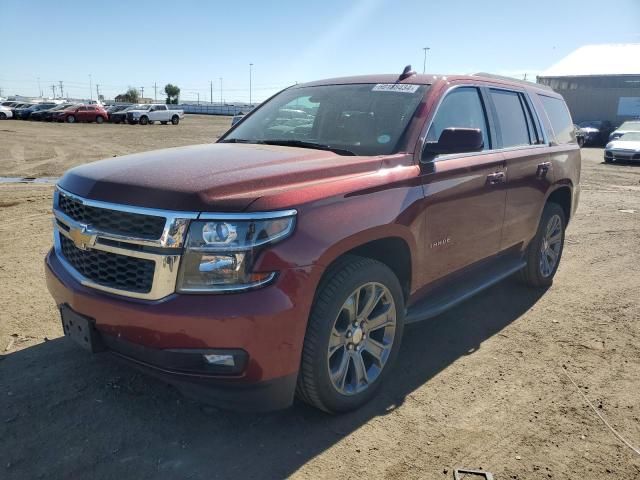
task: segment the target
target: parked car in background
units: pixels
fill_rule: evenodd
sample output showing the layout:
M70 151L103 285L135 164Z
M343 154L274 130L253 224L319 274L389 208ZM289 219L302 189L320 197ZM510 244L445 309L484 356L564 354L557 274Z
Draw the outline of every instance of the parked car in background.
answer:
M631 121L626 121L621 124L617 129L610 134L609 139L611 141L621 137L629 132L640 132L640 120L633 120Z
M597 145L601 146L607 143L610 134L614 128L610 121L585 121L578 124L584 135L585 140L584 145L591 145L595 146Z
M13 117L13 113L11 109L5 106L0 106L0 120L4 120L9 119Z
M5 101L1 103L0 106L5 106L3 107L11 108L18 104L20 102L12 101Z
M72 103L62 103L64 104L59 104L47 109L42 110L38 110L31 113L30 119L36 121L51 121L55 113L69 107L75 105Z
M53 117L55 121L71 123L82 122L91 122L102 123L108 119L108 116L105 110L101 106L95 105L76 105L65 108L67 109L56 112Z
M126 123L127 119L127 112L138 108L138 105L131 105L110 114L109 115L109 121L112 123L118 124L122 123Z
M109 122L113 122L113 118L112 115L118 112L120 112L126 109L131 107L131 105L114 105L110 106L105 109L108 115L108 118Z
M640 162L640 131L628 131L621 136L608 143L605 148L604 157L604 161L607 163L611 163L615 161L630 162Z
M126 118L128 123L132 125L137 124L143 125L152 124L157 121L164 125L170 122L174 125L177 125L184 116L184 111L169 109L166 104L149 104L147 105L141 105L134 109L127 110Z
M20 108L15 110L14 114L17 119L25 120L29 119L33 112L46 110L54 107L58 104L52 103L38 103L40 104L35 104L28 107Z
M576 140L579 146L579 147L583 147L585 143L585 134L582 130L578 125L574 124L573 126L575 135L576 136Z
M415 75L408 67L402 75L373 75L326 80L289 87L261 105L216 143L133 154L73 168L59 180L53 199L54 246L46 258L47 285L60 310L65 335L91 352L107 350L174 383L188 395L230 408L270 410L290 406L294 397L333 414L358 408L373 397L392 372L406 324L433 317L516 272L525 284L542 292L551 285L561 259L567 223L573 218L579 200L581 153L575 140L570 112L561 96L545 86L496 77ZM294 115L288 106L300 104L318 108ZM500 310L505 296L491 294L491 309ZM427 349L419 355L421 361L434 361Z
M33 105L32 103L18 103L9 108L13 111L12 112L14 120L16 117L16 111L23 108L27 108Z

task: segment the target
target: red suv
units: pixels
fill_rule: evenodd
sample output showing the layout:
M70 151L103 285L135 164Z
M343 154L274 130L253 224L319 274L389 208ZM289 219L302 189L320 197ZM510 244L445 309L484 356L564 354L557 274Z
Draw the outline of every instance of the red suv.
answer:
M54 247L46 258L47 285L61 311L64 333L91 351L109 351L170 382L197 398L237 409L274 409L288 406L295 396L329 413L354 409L370 399L392 370L406 324L434 316L514 273L534 289L550 285L561 260L566 225L576 210L579 195L580 155L569 112L561 96L543 86L490 76L430 76L406 71L401 75L375 75L319 81L290 87L255 109L215 143L130 155L73 168L59 181L54 200Z
M102 106L96 105L74 105L55 113L53 119L58 122L76 123L77 122L95 122L100 124L107 120L108 120L108 114Z

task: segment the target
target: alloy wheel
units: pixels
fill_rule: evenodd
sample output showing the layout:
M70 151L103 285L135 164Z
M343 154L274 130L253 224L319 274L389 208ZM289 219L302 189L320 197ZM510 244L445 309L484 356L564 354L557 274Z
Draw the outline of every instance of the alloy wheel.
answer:
M352 395L362 392L375 382L382 372L391 352L394 343L396 328L396 309L392 294L386 286L375 282L369 282L359 287L348 296L334 322L328 346L327 365L331 382L334 388L343 395Z
M540 251L540 271L543 277L549 277L554 271L559 259L562 242L562 220L559 215L552 215L547 224L544 235L541 242Z

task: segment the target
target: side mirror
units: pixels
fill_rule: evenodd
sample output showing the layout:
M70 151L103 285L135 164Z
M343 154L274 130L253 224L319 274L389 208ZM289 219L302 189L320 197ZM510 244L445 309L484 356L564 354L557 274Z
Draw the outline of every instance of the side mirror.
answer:
M426 156L432 156L440 154L446 154L463 153L481 151L484 146L484 142L482 133L480 129L466 128L455 128L451 127L443 130L437 142L427 142L424 147L423 154L423 158Z

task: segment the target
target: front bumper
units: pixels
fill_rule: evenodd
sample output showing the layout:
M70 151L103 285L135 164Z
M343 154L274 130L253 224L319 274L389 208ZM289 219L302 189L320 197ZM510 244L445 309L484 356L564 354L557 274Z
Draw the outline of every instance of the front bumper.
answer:
M186 394L202 400L237 409L270 410L286 407L292 402L308 315L318 274L313 266L282 271L274 284L264 288L242 293L222 295L190 295L174 294L157 301L140 300L118 296L86 287L77 282L61 264L53 250L47 256L45 270L48 288L58 306L66 305L78 313L92 319L108 350L178 387ZM168 350L181 350L228 349L246 351L246 366L242 372L228 375L181 371L162 361Z

